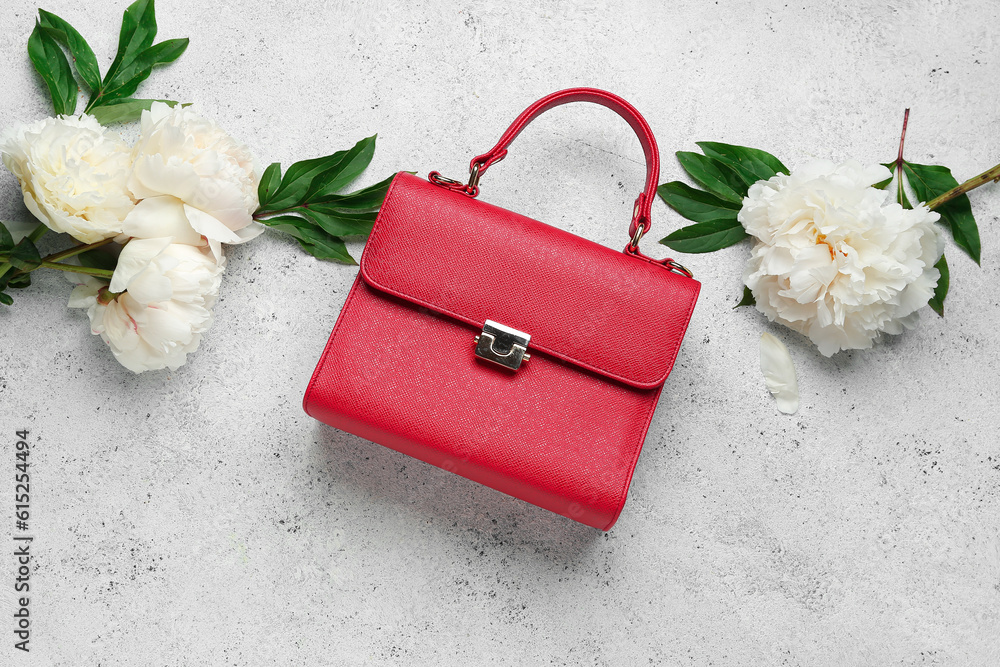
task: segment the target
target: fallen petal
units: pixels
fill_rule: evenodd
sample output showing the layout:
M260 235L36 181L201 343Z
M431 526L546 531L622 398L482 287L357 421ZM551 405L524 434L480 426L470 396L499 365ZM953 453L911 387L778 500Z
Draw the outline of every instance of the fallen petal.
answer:
M792 414L797 411L799 404L799 397L796 372L790 355L785 345L771 334L764 332L760 340L760 363L767 388L775 397L779 411L786 414Z

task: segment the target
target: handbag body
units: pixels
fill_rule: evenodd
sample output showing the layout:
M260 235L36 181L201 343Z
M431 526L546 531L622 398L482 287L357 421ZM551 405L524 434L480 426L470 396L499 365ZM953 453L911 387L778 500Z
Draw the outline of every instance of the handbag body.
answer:
M639 113L620 97L594 89L570 89L542 98L523 113L490 152L472 159L471 178L466 185L432 172L426 180L402 171L392 181L360 261L360 269L302 401L307 414L329 425L399 451L593 527L608 531L618 518L660 393L680 348L701 285L673 260L655 260L640 253L637 242L649 228L649 212L658 177L658 153L651 132ZM615 110L635 128L648 159L646 189L638 196L626 251L616 251L519 214L479 201L479 179L489 166L506 156L506 147L531 119L549 108L571 101L593 101Z

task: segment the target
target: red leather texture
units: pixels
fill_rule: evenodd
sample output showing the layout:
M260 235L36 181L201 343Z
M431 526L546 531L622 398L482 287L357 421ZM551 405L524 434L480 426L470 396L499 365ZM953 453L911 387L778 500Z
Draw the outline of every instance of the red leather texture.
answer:
M532 335L530 347L637 388L652 388L664 382L673 364L697 297L696 281L515 213L462 196L405 172L395 177L361 261L361 273L369 285L479 328L488 318ZM423 265L434 270L414 270Z
M325 423L402 452L596 528L610 529L624 504L632 473L661 388L641 390L589 374L538 351L514 374L473 356L475 329L369 287L359 273L307 391L304 406L307 413Z
M622 510L638 455L664 382L673 364L699 292L699 283L651 261L609 249L547 225L401 172L391 185L361 259L361 268L302 401L307 413L325 423L395 449L596 528L609 530ZM474 340L487 318L530 334L530 358L514 372L477 358Z

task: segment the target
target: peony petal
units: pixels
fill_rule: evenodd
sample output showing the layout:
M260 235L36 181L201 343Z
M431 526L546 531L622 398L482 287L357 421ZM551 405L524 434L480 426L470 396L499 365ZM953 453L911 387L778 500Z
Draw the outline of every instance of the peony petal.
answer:
M229 228L235 231L251 223L253 209L248 210L245 194L241 183L228 181L223 178L209 178L203 176L198 188L189 198L184 198L187 203L210 214Z
M25 206L33 216L54 231L63 231L60 229L55 229L50 216L45 213L41 208L30 190L25 189L23 193L23 202Z
M200 179L190 164L176 159L166 159L160 154L143 156L134 163L132 172L128 181L128 187L137 199L141 199L164 195L170 195L182 199L189 198L198 187Z
M95 303L99 289L93 286L80 284L74 288L70 296L67 307L72 308L88 308Z
M121 253L109 287L112 292L124 292L137 275L146 269L152 260L170 245L172 238L165 238L135 239L126 244Z
M133 312L140 312L142 307L129 300L126 295L110 302L105 310L101 324L101 330L117 356L118 351L128 352L136 348L141 342L138 332L138 324L129 311L129 307L133 307Z
M761 335L760 344L760 363L767 388L775 397L779 411L786 414L792 414L797 411L799 404L799 398L796 372L790 355L785 345L771 334L766 332Z
M143 126L142 130L144 134L149 132L158 122L172 113L172 106L162 102L154 101L151 105L149 110L142 113Z
M244 243L255 238L264 232L265 226L258 222L255 221L242 228L234 231L240 239L237 243Z
M146 321L140 333L145 343L162 354L168 353L170 349L178 345L184 346L190 342L194 334L190 323L179 317L175 317L170 311L160 308L150 307L145 311Z
M4 222L3 224L9 231L15 244L19 243L22 239L32 233L39 225L35 222L26 223L20 222Z
M67 271L60 272L65 280L76 286L86 286L93 287L95 292L100 288L108 285L107 280L103 280L96 277ZM71 258L64 263L73 264L76 258Z
M189 222L196 232L204 236L210 240L215 240L225 243L241 243L240 237L221 222L205 212L191 206L185 204L184 209Z
M222 265L224 261L224 255L221 243L220 241L212 239L208 239L208 244L213 258L218 265Z
M136 275L128 285L127 292L139 303L146 305L169 300L173 295L173 286L170 278L161 272L162 268L157 266L155 270L151 267Z
M201 235L192 228L185 214L183 201L171 196L159 196L145 199L137 204L124 220L123 233L128 236L147 239L152 238L173 237L173 242L191 245L204 245Z
M54 231L68 233L84 243L92 243L117 234L122 220L134 204L125 187L131 163L131 150L120 138L105 130L90 116L63 116L58 118L50 118L6 132L0 151L5 165L19 180L25 206L37 218Z

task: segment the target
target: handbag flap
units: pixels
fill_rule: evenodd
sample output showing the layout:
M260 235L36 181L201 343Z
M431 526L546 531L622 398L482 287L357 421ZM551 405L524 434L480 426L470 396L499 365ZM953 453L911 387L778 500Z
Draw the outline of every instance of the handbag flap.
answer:
M374 288L470 325L470 355L475 334L490 319L531 335L528 347L637 388L654 388L664 382L673 365L701 286L697 281L667 270L663 266L608 248L546 224L436 185L401 171L390 186L360 262L362 278Z

